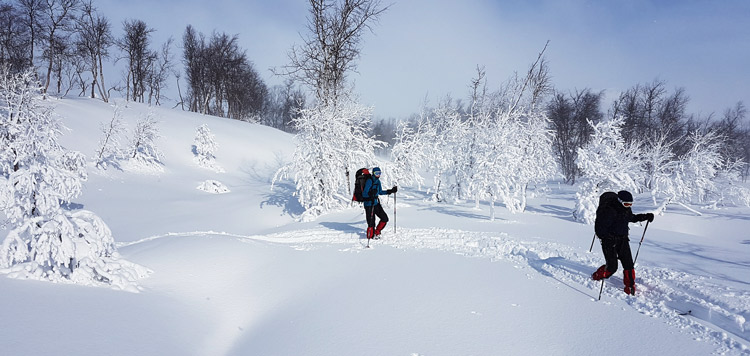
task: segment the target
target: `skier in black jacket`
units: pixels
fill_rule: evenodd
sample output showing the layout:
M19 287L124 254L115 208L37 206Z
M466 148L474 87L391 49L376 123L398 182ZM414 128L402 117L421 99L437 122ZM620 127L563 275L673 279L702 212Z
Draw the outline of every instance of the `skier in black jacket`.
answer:
M621 262L624 270L624 292L633 296L636 290L634 265L630 248L628 234L629 230L628 222L653 221L654 217L653 213L641 214L633 214L631 209L633 202L632 194L626 191L621 191L616 194L612 192L604 193L600 199L600 204L596 211L595 228L596 235L600 238L606 264L601 266L592 275L592 279L597 280L608 278L618 270L618 258Z

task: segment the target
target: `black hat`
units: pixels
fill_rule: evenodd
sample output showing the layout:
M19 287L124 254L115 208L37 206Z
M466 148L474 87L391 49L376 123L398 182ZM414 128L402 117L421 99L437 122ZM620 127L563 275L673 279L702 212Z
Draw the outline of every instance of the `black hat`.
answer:
M633 197L631 193L623 190L624 191L620 191L616 194L618 195L618 199L622 202L633 202Z

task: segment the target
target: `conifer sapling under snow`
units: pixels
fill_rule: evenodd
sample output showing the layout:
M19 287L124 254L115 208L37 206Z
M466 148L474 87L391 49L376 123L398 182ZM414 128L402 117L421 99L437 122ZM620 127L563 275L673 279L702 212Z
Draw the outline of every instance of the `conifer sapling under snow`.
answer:
M41 86L36 82L32 70L13 76L4 71L0 77L0 182L0 206L11 229L0 247L0 266L3 272L12 276L89 284L108 284L124 289L137 290L134 281L147 274L147 269L119 259L110 230L100 218L88 211L66 211L62 205L80 195L83 181L87 179L85 159L80 153L67 151L56 141L63 125L53 114L52 108L42 103L40 95Z
M195 160L198 165L205 168L212 169L218 172L223 172L224 170L220 167L219 167L215 161L215 157L214 153L217 149L218 145L215 141L215 137L211 132L207 125L203 124L197 128L193 147L195 155L196 155Z

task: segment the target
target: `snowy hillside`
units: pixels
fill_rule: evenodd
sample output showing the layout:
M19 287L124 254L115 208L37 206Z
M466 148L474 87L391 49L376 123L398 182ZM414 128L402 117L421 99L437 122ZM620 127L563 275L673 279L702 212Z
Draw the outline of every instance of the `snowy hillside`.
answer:
M500 208L491 222L488 205L432 203L425 191L400 186L395 206L392 198L382 200L391 220L381 238L366 248L364 211L358 206L322 216L311 222L298 222L301 210L289 181L270 187L273 174L295 151L293 136L264 126L133 103L119 103L129 132L152 109L161 136L156 142L164 157L157 169L128 165L100 170L90 162L83 192L68 208L92 210L108 224L123 258L150 270L137 293L105 288L14 279L0 274L0 318L3 322L0 349L6 355L489 355L750 355L750 208L689 209L671 205L648 226L636 263L637 296L627 296L622 289L622 268L606 282L599 301L600 284L589 276L604 260L597 242L590 253L594 227L572 221L576 188L551 181L548 191L529 200L526 213L512 214ZM102 136L100 126L112 118L115 109L109 104L87 99L55 100L56 110L69 130L60 139L65 147L92 157ZM214 170L197 165L193 144L199 126L206 125L218 145ZM645 225L631 223L631 247L636 253ZM637 196L634 212L655 210L646 196Z

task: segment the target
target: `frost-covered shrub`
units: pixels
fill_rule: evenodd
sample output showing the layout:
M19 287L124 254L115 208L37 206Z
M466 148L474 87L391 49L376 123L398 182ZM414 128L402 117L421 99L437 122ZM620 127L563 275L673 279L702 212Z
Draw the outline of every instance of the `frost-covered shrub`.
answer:
M435 201L461 201L468 198L475 198L478 207L480 198L490 201L490 219L494 218L494 203L501 200L512 213L525 211L527 188L530 184L545 182L556 174L557 166L552 153L552 133L547 129L548 121L544 113L534 110L520 110L511 111L502 106L491 106L475 113L472 117L462 119L461 112L448 102L433 110L427 117L423 116L416 129L402 128L392 151L392 159L397 178L410 182L422 183L423 179L419 174L419 170L425 167L434 174L433 196Z
M161 163L162 155L156 144L156 140L160 137L156 121L153 112L149 112L146 117L138 121L134 130L129 150L128 149L130 161L136 162L145 166L155 167L159 167Z
M685 154L673 160L664 162L656 171L655 178L652 182L651 190L656 202L656 196L663 197L668 203L695 204L706 204L712 206L729 201L747 206L748 196L748 189L741 185L741 173L744 168L745 163L740 160L724 157L721 152L721 148L724 143L724 138L714 132L694 132L686 138L690 148Z
M99 142L99 146L95 153L95 163L97 167L105 169L110 165L117 166L119 162L125 155L121 146L121 141L126 129L125 124L122 118L122 109L119 105L115 105L113 117L107 124L102 123L100 128L103 135Z

